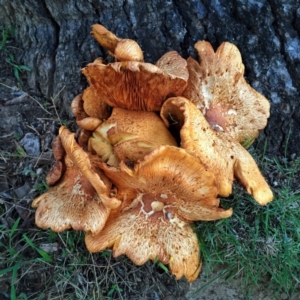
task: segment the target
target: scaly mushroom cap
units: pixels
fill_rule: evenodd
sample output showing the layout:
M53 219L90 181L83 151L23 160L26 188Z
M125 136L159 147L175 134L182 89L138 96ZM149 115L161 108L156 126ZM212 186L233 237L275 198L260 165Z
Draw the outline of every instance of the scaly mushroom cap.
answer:
M240 53L237 47L231 43L225 42L219 47L215 53L210 43L203 41L195 43L195 47L198 52L200 59L200 64L190 57L187 61L190 76L188 81L188 85L182 96L187 98L195 104L201 111L213 129L224 133L230 136L246 146L250 146L261 130L266 126L269 115L270 105L267 99L252 88L244 79L244 67Z
M97 63L92 63L83 68L82 72L88 79L90 86L87 92L98 96L96 98L107 103L107 105L132 110L155 111L159 111L163 102L170 96L176 96L181 95L187 84L188 76L188 72L186 67L187 63L177 52L173 51L167 53L158 61L159 67L149 63L143 63L134 61L124 62L117 62L106 65ZM83 95L84 102L89 102L91 107L95 104L85 96L86 90ZM96 115L92 115L85 107L85 111L91 116L97 117ZM172 69L167 65L172 61Z
M214 173L219 190L219 195L226 197L231 194L232 188L232 184L234 176L245 186L247 190L259 204L264 205L273 200L273 194L265 180L261 174L254 160L251 156L237 141L226 136L221 132L217 132L213 130L208 122L194 104L182 97L169 98L164 104L161 111L161 115L167 126L171 126L173 122L180 131L181 143L181 147L185 149L200 159L207 168Z
M95 189L70 158L66 155L65 160L66 170L60 181L53 187L33 201L32 207L37 208L35 219L37 226L45 229L50 228L57 233L67 229L72 228L76 230L83 230L95 234L100 232L104 226L111 210L105 206L101 201L98 201L99 198ZM106 189L110 190L112 184L101 171L97 174L104 182Z
M59 135L63 146L68 156L79 169L82 174L90 183L94 187L98 194L100 200L106 207L110 208L114 208L118 207L121 203L117 198L109 197L110 191L102 180L99 174L99 169L98 165L100 161L98 157L90 155L83 150L76 142L74 133L72 133L63 125L59 130Z
M118 197L124 199L122 207L119 211L115 211L109 218L105 227L101 234L93 236L86 234L86 244L88 249L93 252L99 251L113 246L114 256L125 254L136 264L140 265L149 260L159 259L163 264L169 264L171 271L178 279L185 275L189 281L195 280L199 273L201 265L199 258L199 245L195 234L189 225L191 220L212 220L229 217L232 213L231 209L225 210L219 207L219 202L213 174L207 171L196 157L188 154L185 150L170 146L161 146L135 165L133 169L129 168L122 162L119 169L110 167L103 163L101 167L107 175L118 188Z
M199 244L196 235L187 223L179 220L172 223L163 219L150 217L140 212L141 210L141 203L129 211L113 213L110 216L103 230L100 234L94 236L87 234L85 238L86 245L89 251L93 252L97 252L113 246L113 254L115 258L121 255L126 255L137 265L141 265L150 259L153 261L158 259L164 264L168 264L172 273L179 279L184 276L190 281L194 281L197 277L201 268L201 263L199 257Z
M89 139L90 150L94 150L108 165L118 166L120 160L130 163L135 162L154 150L156 148L162 145L170 145L177 146L177 143L166 127L161 119L153 112L131 111L119 108L114 108L111 116L108 120L104 122L93 132L93 136Z
M172 212L181 217L189 221L200 220L207 221L230 217L232 213L231 209L225 210L219 207L218 191L216 185L214 175L206 170L199 160L194 156L189 154L183 149L171 146L162 146L144 157L144 159L135 164L133 169L128 167L124 162L121 162L119 168L111 167L104 163L99 164L107 176L114 184L118 189L118 198L124 200L122 207L126 207L132 204L132 199L139 199L142 203L145 197L149 197L154 201L159 201L153 204L151 211L156 211L156 207L160 207L158 202L162 203L166 214L170 213L170 222L172 222Z
M97 24L92 26L91 33L100 45L107 49L111 55L115 56L118 60L123 61L143 61L143 53L139 45L134 40L128 39L121 39L111 32L107 30L104 26Z

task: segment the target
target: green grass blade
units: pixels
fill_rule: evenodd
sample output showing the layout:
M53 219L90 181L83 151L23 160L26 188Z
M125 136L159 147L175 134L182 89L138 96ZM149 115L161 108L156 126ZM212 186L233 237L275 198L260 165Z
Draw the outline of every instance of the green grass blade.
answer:
M46 252L40 249L28 238L26 234L23 234L23 237L27 244L29 245L38 252L43 259L43 260L47 262L51 262L53 261L51 256Z

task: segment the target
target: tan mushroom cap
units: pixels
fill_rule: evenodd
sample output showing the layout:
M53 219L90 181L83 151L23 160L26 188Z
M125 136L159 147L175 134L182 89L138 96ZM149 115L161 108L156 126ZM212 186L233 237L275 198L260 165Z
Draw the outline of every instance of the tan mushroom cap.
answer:
M232 183L235 176L260 205L264 205L273 200L273 194L250 154L234 139L230 139L221 132L217 132L212 129L208 122L194 104L185 98L181 97L169 98L164 104L161 111L161 115L167 126L171 126L171 122L177 122L177 125L180 130L181 143L181 147L199 158L208 169L214 173L219 190L219 195L226 197L232 192Z
M89 81L91 93L98 96L96 97L107 103L107 105L132 110L155 111L159 111L163 102L170 96L176 96L180 95L186 87L188 78L188 72L186 67L187 63L177 52L172 51L165 54L160 60L159 67L149 63L143 63L134 61L124 62L117 62L106 65L97 63L88 64L82 71ZM172 69L166 65L172 60ZM84 100L86 103L85 92L84 91ZM87 110L85 107L85 111L92 116Z
M106 103L100 90L91 85L91 86L85 89L82 96L83 102L83 107L84 111L88 116L97 118L101 120L108 118L110 114L107 103Z
M91 131L95 130L101 123L102 122L99 118L95 117L90 117L86 112L84 109L84 102L82 98L82 94L78 94L73 100L71 104L71 108L72 112L76 119L76 121L78 125L81 129L83 129ZM104 112L102 110L100 113L101 117L105 118L108 117L107 105L105 103L105 107ZM96 110L96 105L95 108Z
M133 40L129 39L121 39L111 32L107 30L104 26L97 24L92 26L91 33L100 45L107 49L111 54L121 61L143 61L143 53L138 43Z
M56 136L53 141L52 145L53 155L56 161L56 162L53 166L49 172L46 177L46 182L49 186L53 186L62 176L65 171L65 166L63 158L64 158L66 152L65 151L62 144L59 136Z
M51 186L55 185L56 181L57 183L60 178L61 178L65 171L65 166L63 162L61 161L56 161L56 162L53 166L49 172L46 177L46 181L47 185Z
M164 205L166 213L175 211L178 216L190 221L199 220L215 220L229 217L232 213L231 209L225 210L219 207L219 200L217 197L218 192L214 175L206 170L199 160L194 156L188 153L183 149L171 146L162 146L149 154L142 160L135 164L133 169L128 167L124 162L121 162L119 168L110 167L103 163L100 165L104 172L112 181L118 189L118 198L124 200L122 208L132 204L132 199L139 199L140 195L145 194L154 196L152 200L160 202ZM155 207L150 208L155 211Z
M67 155L65 159L66 170L60 181L53 187L33 201L32 207L37 208L35 219L37 226L45 229L50 228L56 232L61 232L67 229L72 228L76 230L83 230L94 234L100 232L104 226L111 210L105 206L101 201L97 201L98 197L96 190L82 174L79 169ZM98 173L102 180L104 180L108 190L111 185L103 173Z
M217 190L213 174L207 171L196 157L179 148L171 146L161 146L135 165L133 169L129 168L122 161L119 168L109 167L105 164L101 166L106 174L118 188L118 197L124 201L121 209L111 214L102 233L94 236L87 234L85 240L88 250L94 253L112 246L115 257L125 254L137 265L143 264L148 260L158 260L165 264L169 264L171 272L179 279L184 275L189 282L195 280L199 273L201 266L199 258L199 244L196 235L189 225L191 220L212 220L229 217L232 213L231 209L225 210L219 207L219 199L217 199Z
M117 166L120 160L127 162L135 162L162 145L170 145L177 146L177 143L166 127L162 120L153 112L135 111L131 111L119 108L114 108L111 117L105 121L93 132L93 136L89 139L89 144L94 151L106 162L110 165ZM113 159L114 163L111 162L112 156L118 157ZM103 149L104 147L108 149Z
M184 276L190 281L194 281L197 277L201 268L199 245L196 235L190 226L185 222L181 221L181 224L168 222L162 219L152 219L152 218L140 213L140 204L130 211L112 213L109 218L103 230L100 234L96 235L87 234L85 238L86 245L89 251L96 252L112 247L114 258L123 255L127 255L135 264L140 265L144 264L147 260L158 260L164 264L168 264L172 273L179 279Z
M72 133L64 126L62 126L59 131L59 134L61 141L68 156L74 163L78 167L80 171L91 184L95 189L98 193L99 199L106 207L110 208L114 208L118 207L121 203L117 198L109 197L110 191L105 184L98 173L100 172L98 166L100 159L90 155L83 150L76 142L74 133Z
M190 75L187 87L182 96L187 98L195 104L201 111L214 130L223 132L241 143L250 145L258 135L260 130L265 128L269 116L270 104L266 98L251 87L246 81L244 77L244 67L240 53L237 47L230 43L224 41L215 53L211 44L205 41L200 41L194 44L200 58L200 64L190 57L187 61Z

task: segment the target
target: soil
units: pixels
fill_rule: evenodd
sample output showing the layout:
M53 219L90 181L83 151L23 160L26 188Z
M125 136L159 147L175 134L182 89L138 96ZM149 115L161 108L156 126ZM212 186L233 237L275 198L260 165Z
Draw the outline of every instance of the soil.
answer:
M62 123L74 130L76 128L74 120L70 119L65 115L61 115L59 109L54 107L52 100L40 97L38 92L29 88L26 84L26 73L21 73L22 88L14 75L12 66L5 62L5 53L1 52L0 57L0 150L0 203L1 209L0 224L8 228L12 227L17 218L21 218L20 227L25 233L38 230L34 223L34 211L30 206L33 199L43 192L45 187L44 182L46 174L54 163L51 146L54 138L58 134L58 129ZM126 259L111 259L110 264L114 266L110 272L116 272L111 274L126 272L126 274L134 273L132 289L123 287L123 295L128 293L128 298L115 293L114 299L200 299L225 299L240 300L244 299L239 280L232 280L227 282L223 279L217 278L217 270L212 274L206 274L202 273L196 281L190 284L183 280L177 281L150 262L140 267L136 267ZM26 273L18 285L18 292L33 295L27 299L37 299L38 292L46 288L46 284L53 274L51 268L43 269L38 268L34 273ZM262 285L256 289L253 295L253 299L263 300L274 299L271 291L266 291ZM9 299L10 279L2 277L0 283L0 298ZM98 260L99 265L104 260L95 254L92 259ZM55 256L59 257L59 246L54 251ZM272 183L276 180L277 176L273 171ZM109 287L102 283L102 289L106 291ZM278 298L287 300L286 295L282 294ZM56 299L67 299L66 296L61 295ZM201 292L194 294L200 288ZM84 247L82 238L81 248ZM0 267L5 264L2 260ZM48 285L48 292L52 287ZM33 254L29 253L29 257Z

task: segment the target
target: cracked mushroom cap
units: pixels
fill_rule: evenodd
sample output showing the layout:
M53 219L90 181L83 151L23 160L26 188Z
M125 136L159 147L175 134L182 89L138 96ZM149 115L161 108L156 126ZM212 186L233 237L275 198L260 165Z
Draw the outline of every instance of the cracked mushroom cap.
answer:
M199 245L196 235L190 226L191 220L214 220L231 216L232 209L225 210L219 207L219 199L217 199L217 190L213 174L207 171L196 157L188 154L185 150L170 146L161 146L135 165L132 169L121 163L120 168L109 167L102 162L102 168L107 175L118 188L118 197L125 199L121 209L112 213L109 218L103 231L98 235L86 235L86 244L89 251L96 252L113 246L114 257L125 254L137 265L143 264L148 260L158 260L165 264L169 264L170 270L178 279L184 276L190 281L196 280L201 267L199 259Z
M122 62L117 62L106 65L97 63L92 63L83 68L82 72L88 79L90 86L88 89L89 93L97 95L97 99L100 99L110 106L132 110L155 111L159 111L163 102L170 96L176 96L180 95L186 87L188 78L188 72L186 67L187 63L177 52L172 51L165 54L155 65L148 63L143 63L134 61ZM90 97L85 97L86 90L83 97L85 103L87 100L92 108L95 103L87 99ZM85 107L85 111L91 116L88 112Z
M195 105L185 98L181 97L169 98L164 104L161 111L161 115L167 126L172 126L172 123L180 131L181 147L199 158L204 165L212 172L214 173L219 190L219 195L226 197L232 192L232 183L235 176L260 205L264 205L273 200L273 194L252 157L236 140L230 139L221 132L214 131L208 122L200 111Z
M137 42L133 40L129 39L119 39L116 35L109 31L103 26L99 24L92 25L91 33L100 45L108 50L111 55L115 56L118 60L123 61L143 61L143 52Z
M58 182L45 193L40 196L33 201L32 207L37 208L35 215L35 221L37 226L45 229L50 228L56 232L61 232L67 229L72 228L76 230L82 230L95 234L101 231L105 224L111 210L105 206L99 199L97 192L80 170L67 155L64 160L65 160L66 170L59 182ZM108 191L111 187L111 183L102 172L98 172L98 175L104 183Z
M224 133L230 136L246 146L250 146L261 130L265 128L269 116L270 104L266 98L251 87L246 81L244 77L244 67L240 53L237 47L230 43L224 41L215 53L211 44L205 41L200 41L194 44L200 58L200 63L196 62L193 58L188 58L187 62L190 76L188 81L188 85L182 96L192 101L203 114L213 129Z
M162 120L153 112L135 111L131 111L119 108L114 108L111 117L105 121L94 131L92 136L89 140L89 150L93 150L108 164L117 167L121 159L127 163L133 163L145 156L161 145L170 145L177 146L176 141L166 127Z

